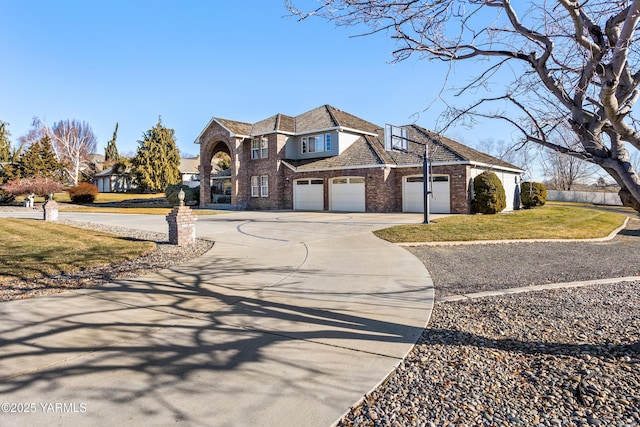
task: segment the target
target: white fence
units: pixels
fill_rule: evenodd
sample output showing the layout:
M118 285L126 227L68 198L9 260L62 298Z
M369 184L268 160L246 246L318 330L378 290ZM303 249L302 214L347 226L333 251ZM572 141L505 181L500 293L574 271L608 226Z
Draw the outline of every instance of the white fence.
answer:
M607 192L568 191L547 190L547 201L556 201L577 202L597 204L605 205L618 206L623 205L617 193Z

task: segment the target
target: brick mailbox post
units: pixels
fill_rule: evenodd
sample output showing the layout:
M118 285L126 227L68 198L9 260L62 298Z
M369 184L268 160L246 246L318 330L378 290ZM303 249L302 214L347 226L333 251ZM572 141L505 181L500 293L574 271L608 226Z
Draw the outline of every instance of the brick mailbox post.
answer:
M59 205L53 199L53 195L51 194L48 199L43 205L44 217L44 221L58 221L58 217Z
M188 245L195 242L196 237L195 228L195 223L197 218L193 212L189 207L184 205L184 199L185 195L182 189L178 195L179 202L179 206L175 207L166 217L169 229L169 242L172 244L182 246Z

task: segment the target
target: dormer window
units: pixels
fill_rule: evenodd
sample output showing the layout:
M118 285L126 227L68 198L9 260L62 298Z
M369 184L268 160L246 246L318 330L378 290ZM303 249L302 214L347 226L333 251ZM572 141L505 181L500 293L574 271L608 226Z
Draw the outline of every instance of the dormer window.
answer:
M331 134L319 134L321 135L306 136L302 138L301 147L301 151L303 154L310 153L330 151L331 149Z

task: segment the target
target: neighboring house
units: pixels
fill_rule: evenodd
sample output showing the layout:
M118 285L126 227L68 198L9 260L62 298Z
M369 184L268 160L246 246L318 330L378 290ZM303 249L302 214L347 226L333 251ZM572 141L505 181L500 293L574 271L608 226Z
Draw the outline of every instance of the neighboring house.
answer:
M99 192L124 192L134 190L136 186L134 179L129 170L114 171L113 166L95 174L94 179L94 183L98 188ZM182 184L191 187L196 187L200 185L200 181L199 166L200 162L199 157L195 158L181 158L179 166L179 170L181 175Z
M485 170L492 170L501 178L507 194L508 209L513 209L518 193L522 169L415 125L402 126L401 137L394 139L395 151L385 146L385 128L371 123L328 105L324 105L295 117L279 114L253 124L213 117L195 141L200 147L200 175L202 179L200 199L202 206L212 204L212 158L220 150L231 156L231 167L228 173L231 206L241 209L279 209L344 211L357 212L423 212L422 157L424 144L428 144L432 169L433 191L429 210L434 213L471 213L472 179Z
M200 185L200 176L199 169L200 161L199 156L195 158L180 158L179 170L181 175L182 184L194 188Z
M129 170L116 170L112 167L108 167L101 172L95 174L93 180L94 184L98 187L98 192L127 192L136 188L133 178Z

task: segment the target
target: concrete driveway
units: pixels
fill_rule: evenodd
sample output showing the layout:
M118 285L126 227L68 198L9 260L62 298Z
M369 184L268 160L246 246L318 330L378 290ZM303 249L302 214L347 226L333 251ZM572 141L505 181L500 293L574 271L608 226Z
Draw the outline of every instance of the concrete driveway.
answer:
M287 212L240 212L214 216L200 216L197 223L197 237L215 239L214 248L204 256L177 267L97 288L0 304L0 426L170 425L217 426L329 426L390 373L412 347L428 320L433 304L433 284L423 264L405 250L376 238L370 231L393 224L421 222L421 214L347 214ZM78 219L167 233L164 216L60 213L60 219Z

